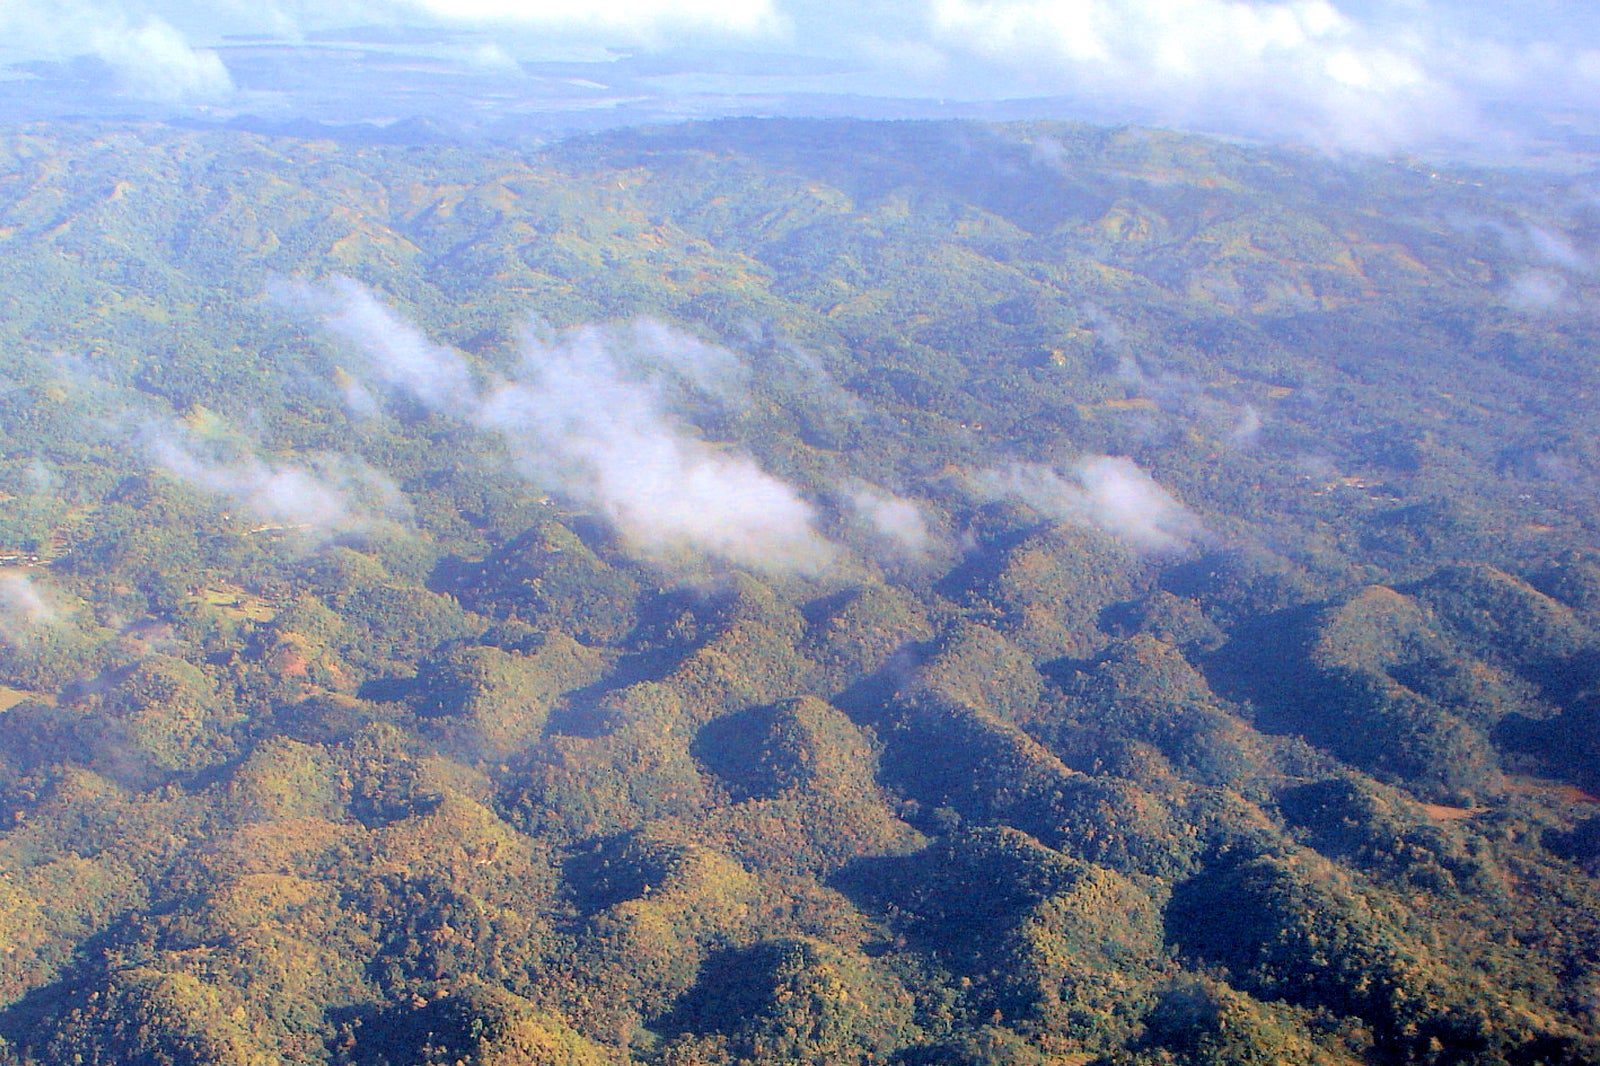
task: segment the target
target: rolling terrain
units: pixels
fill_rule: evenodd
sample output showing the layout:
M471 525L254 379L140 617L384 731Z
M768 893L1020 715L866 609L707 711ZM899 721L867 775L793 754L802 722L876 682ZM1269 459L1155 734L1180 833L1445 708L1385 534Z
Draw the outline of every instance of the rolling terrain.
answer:
M739 120L597 134L526 153L445 145L402 147L86 122L0 131L0 1062L30 1063L638 1064L1585 1063L1600 1060L1600 340L1593 314L1600 217L1582 185L1511 172L1332 159L1144 130L1034 124Z

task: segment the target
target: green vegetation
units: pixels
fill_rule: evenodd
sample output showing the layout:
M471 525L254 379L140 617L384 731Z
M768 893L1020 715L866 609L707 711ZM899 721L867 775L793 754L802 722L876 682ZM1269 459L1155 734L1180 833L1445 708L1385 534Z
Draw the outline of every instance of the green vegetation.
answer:
M1532 177L1329 160L1127 128L749 120L608 133L520 153L488 147L387 148L168 128L79 125L0 130L0 1064L551 1066L1377 1064L1570 1065L1600 1060L1600 460L1591 423L1600 377L1595 278L1571 273L1566 303L1532 309L1515 296L1535 228L1594 252L1593 208Z

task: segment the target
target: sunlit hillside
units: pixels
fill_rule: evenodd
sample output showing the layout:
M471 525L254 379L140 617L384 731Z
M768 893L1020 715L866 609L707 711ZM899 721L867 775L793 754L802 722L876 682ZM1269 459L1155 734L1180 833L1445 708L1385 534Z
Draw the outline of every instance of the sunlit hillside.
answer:
M90 123L0 132L0 1063L813 1065L1600 1062L1600 337L1594 316L1600 214L1578 191L1524 174L1343 161L1140 130L1072 126L743 120L608 133L527 153L458 147L387 147Z

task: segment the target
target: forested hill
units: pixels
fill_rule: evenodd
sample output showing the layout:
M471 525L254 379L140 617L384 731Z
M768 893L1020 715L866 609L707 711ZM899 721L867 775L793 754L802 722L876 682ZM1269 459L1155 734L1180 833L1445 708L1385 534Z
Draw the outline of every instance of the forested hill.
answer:
M363 145L85 123L0 130L0 1063L628 1064L1595 1063L1600 1057L1600 340L1595 320L1600 214L1582 182L1270 151L1140 129L748 120L607 133L536 150Z

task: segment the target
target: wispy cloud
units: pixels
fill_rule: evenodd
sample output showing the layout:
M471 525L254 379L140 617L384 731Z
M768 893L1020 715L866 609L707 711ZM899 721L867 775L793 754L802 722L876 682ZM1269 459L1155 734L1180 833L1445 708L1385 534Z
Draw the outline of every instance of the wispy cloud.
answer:
M774 32L782 23L769 0L600 0L585 4L562 3L557 0L410 0L415 7L435 17L453 21L494 22L561 29L583 28L625 33L631 36L648 36L675 30L709 30L742 35Z
M12 0L0 6L0 37L6 38L0 56L21 54L31 58L65 59L88 55L105 62L121 94L139 99L171 103L204 103L225 99L234 91L233 79L215 51L193 46L187 36L159 13L160 5L132 3L126 5L85 0Z
M1227 439L1233 444L1242 446L1254 443L1260 435L1264 423L1259 409L1254 404L1244 404L1240 410L1237 417L1227 435Z
M512 441L520 461L537 477L550 480L566 493L595 504L630 542L652 555L688 548L767 570L815 572L832 559L832 550L815 530L815 509L784 481L765 472L750 457L707 444L665 411L658 387L626 366L615 351L628 348L625 334L590 327L542 340L528 338L521 379L503 385L487 396L476 420ZM679 336L658 326L649 330L648 349L631 349L661 353L663 365L677 364L700 344L687 337L685 348L675 348Z
M1469 223L1475 228L1493 235L1514 260L1504 292L1505 301L1513 309L1533 314L1570 310L1582 305L1582 300L1575 295L1575 288L1592 283L1597 272L1597 259L1556 224L1548 221L1525 220L1519 223L1508 223L1501 221Z
M659 558L689 550L772 572L816 572L830 564L836 551L816 530L816 511L793 486L765 471L749 455L705 441L674 409L686 403L735 403L745 388L744 365L730 352L651 320L610 328L591 327L554 333L530 329L524 337L521 363L513 378L477 380L462 354L435 343L353 281L338 279L301 294L333 331L358 345L375 377L441 413L462 419L500 436L521 469L543 485L596 508L637 551Z
M1022 462L1003 469L982 471L969 480L976 493L990 499L1016 499L1055 520L1098 528L1121 539L1139 551L1155 554L1177 552L1191 545L1203 532L1199 519L1129 458L1100 456L1080 459L1064 474L1052 467Z
M345 456L314 456L301 463L280 462L250 453L225 457L213 454L176 426L151 425L142 434L144 449L152 462L184 482L202 490L231 499L267 522L325 535L367 528L377 522L391 520L404 511L403 497L392 480L363 461Z
M52 623L57 617L57 612L45 595L27 575L11 573L0 575L0 624L0 637L20 626L32 626Z
M1559 308L1565 301L1569 288L1568 281L1560 274L1551 270L1529 269L1520 273L1511 280L1506 292L1506 301L1513 309L1533 313L1547 312Z
M1587 273L1593 269L1594 265L1590 257L1579 250L1567 236L1549 227L1535 223L1529 223L1526 230L1526 241L1534 257L1544 262L1570 271Z
M1148 370L1119 325L1101 309L1092 306L1081 309L1085 320L1092 322L1099 340L1117 354L1116 379L1134 393L1154 401L1163 412L1191 420L1196 426L1235 447L1248 447L1257 440L1264 425L1264 418L1259 408L1232 395L1232 388L1210 385L1191 375L1157 368Z
M866 482L857 480L845 484L846 497L857 519L871 531L880 543L896 555L916 560L924 560L944 555L948 550L947 542L932 530L922 509L917 503Z
M379 383L406 392L429 408L457 415L469 414L478 404L478 386L469 368L456 352L432 342L417 328L394 314L360 284L346 277L336 277L320 288L301 284L281 287L279 294L318 313L327 328L348 340L368 356L367 368ZM348 381L345 388L348 397L352 388L361 389L360 382Z
M88 39L91 51L111 66L123 91L138 98L178 103L224 100L233 92L232 77L215 51L194 48L177 29L153 16L134 24L98 28Z

